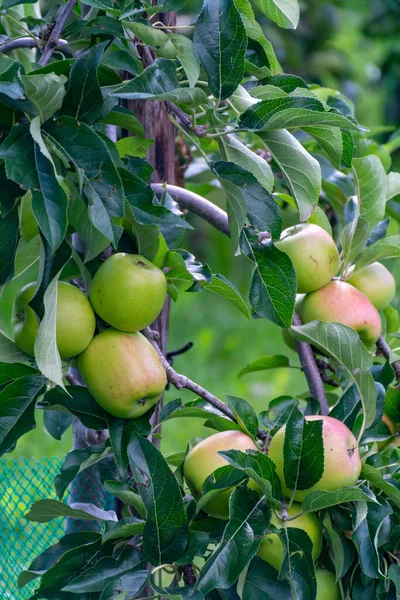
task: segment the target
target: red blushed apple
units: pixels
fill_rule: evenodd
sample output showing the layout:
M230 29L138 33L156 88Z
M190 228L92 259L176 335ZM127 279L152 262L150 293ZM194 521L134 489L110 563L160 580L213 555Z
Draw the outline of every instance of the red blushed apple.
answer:
M337 419L327 416L312 415L306 417L306 421L323 420L323 426L322 430L324 451L324 471L321 479L313 486L306 490L296 491L294 498L297 502L301 502L308 493L315 490L333 491L346 487L355 485L359 477L362 468L357 441L347 426ZM281 480L283 492L289 499L294 491L286 488L284 477L284 442L286 425L276 433L271 442L268 455L276 464L277 473Z

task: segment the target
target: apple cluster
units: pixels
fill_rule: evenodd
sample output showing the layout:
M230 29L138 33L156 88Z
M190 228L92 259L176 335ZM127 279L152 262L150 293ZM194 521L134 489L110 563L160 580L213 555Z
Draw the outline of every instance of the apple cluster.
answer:
M140 332L154 321L161 311L166 297L167 285L164 273L143 256L118 253L109 258L100 266L93 279L89 297L76 286L66 282L59 282L57 289L56 324L56 342L61 359L67 360L77 357L80 370L88 389L97 402L112 415L121 418L135 418L148 411L158 400L166 385L166 376L164 368L156 352L150 343ZM28 355L34 356L40 320L30 303L35 294L37 284L31 283L21 289L15 300L13 312L14 339L17 346ZM96 314L109 326L95 335L96 325Z
M290 490L286 485L284 475L284 452L285 426L279 429L271 440L268 455L275 463L276 471L281 482L284 495L288 498L293 497L294 501L286 510L285 516L272 513L271 525L278 529L284 528L286 518L286 526L301 529L307 533L313 545L312 557L316 563L323 549L323 534L320 522L316 514L311 512L302 512L301 502L309 492L317 490L333 491L355 485L361 472L361 462L357 442L351 431L340 421L330 416L306 416L307 421L322 420L322 432L324 451L324 471L320 480L308 490ZM186 481L194 496L199 497L202 492L202 486L207 477L217 469L228 464L226 460L219 452L233 449L245 452L254 452L258 450L256 443L246 434L236 430L217 433L203 440L188 453L184 463L184 474ZM265 535L257 555L279 572L282 565L284 556L284 548L280 535L272 530ZM333 573L322 568L316 568L317 584L317 600L339 600L341 596ZM214 517L227 519L229 515L229 499L232 488L220 492L204 505L203 510ZM248 484L252 489L258 490L257 486L251 479Z
M375 344L381 332L382 326L379 312L385 309L394 298L396 291L396 284L393 276L383 264L376 262L357 270L352 267L346 277L335 278L339 270L339 251L333 239L327 231L315 224L299 224L284 230L276 246L282 251L289 255L296 271L298 299L295 307L304 324L316 320L339 323L348 326L358 333L362 342L369 348Z

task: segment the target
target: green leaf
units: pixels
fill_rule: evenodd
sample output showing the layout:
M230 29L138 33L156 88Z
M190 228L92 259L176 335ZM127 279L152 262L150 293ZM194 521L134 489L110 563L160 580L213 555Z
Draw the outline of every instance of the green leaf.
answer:
M228 161L236 164L253 174L259 183L271 194L274 184L274 179L271 167L266 160L254 152L246 145L233 135L229 135L224 138L225 147Z
M279 64L272 45L265 37L261 26L256 19L249 0L235 0L236 9L238 9L246 31L247 36L251 39L255 40L263 49L269 64L270 70L274 73L278 70Z
M272 436L282 427L287 423L293 410L298 407L299 401L296 399L289 396L280 396L270 401L268 408L268 411L264 411L259 415L260 423L267 429Z
M106 528L106 530L102 538L102 543L112 540L118 539L129 538L139 534L143 534L144 525L144 521L138 519L133 517L120 519L117 523L109 523Z
M332 227L326 214L320 206L316 206L314 211L310 218L306 220L308 223L312 223L317 225L326 231L332 238L333 234L332 231Z
M116 147L120 158L132 157L145 158L147 154L148 148L150 148L154 141L154 140L146 138L128 137L123 137L116 142Z
M262 509L262 501L257 493L245 487L239 487L233 493L230 500L230 517L225 529L221 540L201 570L195 588L205 594L216 588L227 589L236 581L239 575L255 555L264 536L267 525L266 515Z
M284 559L279 574L281 579L285 578L290 582L291 588L296 590L296 594L298 598L315 598L317 590L317 583L315 575L315 569L312 554L313 545L311 540L306 531L293 527L289 527L280 530L280 537L285 549Z
M205 289L224 298L230 302L244 314L248 318L250 318L249 310L245 302L236 287L221 274L217 274L212 277L211 282L203 281L201 286Z
M116 126L127 130L133 133L142 138L144 138L144 130L143 126L139 120L132 112L132 111L124 107L118 106L109 112L107 116L103 118L101 122L107 124Z
M5 160L6 174L8 178L14 181L24 189L34 188L38 189L39 185L34 155L34 143L30 133L30 127L28 123L21 125L15 125L0 147L0 158Z
M60 411L46 410L44 413L43 421L46 431L56 440L60 441L63 435L68 429L71 425L73 421L73 416L67 413Z
M303 131L315 139L318 144L324 151L327 155L329 159L336 168L340 170L343 153L343 143L342 132L338 127L328 126L309 126L307 127L302 127Z
M306 490L315 485L322 477L324 470L324 446L322 434L323 420L307 421L299 410L296 407L291 413L285 430L284 447L284 476L286 487L292 490Z
M4 363L11 364L26 361L30 358L18 348L11 339L9 339L0 329L0 361Z
M85 387L77 386L66 386L65 391L58 388L49 389L44 397L42 403L43 407L61 407L68 411L79 419L85 427L97 430L102 430L107 428L106 414L104 410L93 398Z
M285 368L290 367L289 359L285 356L281 355L270 355L268 356L264 356L250 363L245 367L241 369L237 376L239 378L246 374L279 368Z
M17 205L5 216L0 215L0 285L2 285L12 278L14 269L14 260L16 255L19 236L19 226L18 207Z
M390 172L387 176L387 184L386 197L386 201L388 201L400 194L400 173L394 172Z
M315 207L318 203L321 186L321 170L319 164L303 147L292 134L287 131L277 131L273 132L260 132L258 135L267 146L274 160L285 175L289 187L294 198L300 214L300 220L305 221L310 217Z
M11 364L4 362L0 362L0 387L7 383L15 379L17 379L26 375L39 375L38 370L33 367L29 366L25 364L17 363Z
M32 429L35 425L34 413L35 401L44 388L46 382L44 378L32 375L24 375L8 384L5 388L0 391L0 456L8 451L20 437Z
M374 422L376 410L376 390L372 376L368 371L372 364L371 356L365 347L360 341L357 333L343 324L314 321L305 325L291 328L290 333L294 338L314 345L343 366L347 374L357 387L363 406L363 430L368 427Z
M302 502L302 510L305 512L312 512L328 508L335 505L361 501L372 502L377 502L376 498L370 492L368 493L357 487L352 487L348 488L344 488L336 491L330 491L318 490L311 492L305 496Z
M109 244L108 239L95 228L89 217L88 209L72 182L68 187L71 193L68 204L68 220L70 224L80 236L85 249L85 263L98 256Z
M63 75L56 75L55 73L39 74L34 72L28 75L21 75L20 78L23 85L26 96L36 107L41 123L43 123L53 116L61 107L65 96L65 85L67 78Z
M147 23L138 21L122 21L123 26L130 31L131 31L143 42L147 45L158 49L159 48L163 49L170 44L169 36L163 31ZM173 58L174 51L168 58ZM167 49L171 51L171 47Z
M358 259L355 265L355 271L364 267L374 262L389 258L398 258L400 255L400 235L394 235L377 241L366 248Z
M396 593L400 595L400 567L398 564L392 563L389 568L388 571L388 576L390 580L394 582L396 589Z
M386 198L387 180L385 171L379 158L375 155L369 155L365 157L353 159L353 165L358 191L359 213L359 217L367 222L372 230L383 218L385 213Z
M107 428L109 432L109 437L114 456L115 461L120 468L123 475L129 467L129 463L127 453L127 448L132 432L135 432L143 436L149 436L152 428L150 421L151 419L152 409L138 418L132 419L120 419L107 414Z
M168 37L176 49L177 59L181 62L187 78L189 82L189 87L194 88L199 78L200 72L200 63L195 51L195 48L192 40L183 35L175 34L169 34Z
M68 88L63 105L63 112L67 115L74 117L80 121L90 124L94 123L99 117L103 107L104 101L100 86L97 78L98 70L107 41L93 46L88 50L81 54L72 66L69 78Z
M258 428L258 421L257 416L254 410L250 404L245 400L241 398L233 396L227 396L228 405L234 414L238 423L245 432L250 436L254 438L256 436Z
M66 490L75 477L84 470L88 468L112 454L112 450L109 446L105 448L101 445L93 445L80 449L74 450L68 453L64 461L60 471L55 478L55 490L60 500L61 500Z
M108 480L104 482L104 487L105 491L110 493L121 500L126 504L134 507L141 518L146 519L146 508L139 494L138 494L126 485L119 481Z
M179 486L167 463L157 448L145 438L133 433L127 451L130 464L140 494L147 510L147 518L143 536L143 546L146 557L154 566L172 562L180 557L186 546L188 538L188 525Z
M254 0L254 2L260 11L281 27L286 28L296 28L299 22L300 14L298 0Z
M359 219L356 218L343 229L341 237L341 242L344 256L347 261L352 262L364 249L369 238L371 231L370 227L367 221L361 218Z
M380 490L384 492L396 505L398 507L400 507L400 491L396 485L395 481L391 482L390 479L385 479L377 468L365 463L363 466L362 471L360 477L369 481Z
M210 89L213 94L219 101L228 97L233 93L243 78L245 53L247 45L247 39L246 32L239 13L233 0L204 0L202 10L196 22L193 37L194 45L202 66L206 73Z
M292 595L289 583L284 580L279 580L277 571L262 559L256 556L251 562L243 583L243 587L242 598L248 600L292 600Z
M176 72L174 61L162 58L158 58L139 75L121 86L114 87L110 93L120 98L135 99L151 99L157 96L171 92L179 88L179 83Z
M76 503L69 505L54 499L37 500L31 507L28 513L24 515L27 520L40 523L46 523L52 520L60 517L64 517L89 520L110 521L118 521L114 511L105 511L92 504Z

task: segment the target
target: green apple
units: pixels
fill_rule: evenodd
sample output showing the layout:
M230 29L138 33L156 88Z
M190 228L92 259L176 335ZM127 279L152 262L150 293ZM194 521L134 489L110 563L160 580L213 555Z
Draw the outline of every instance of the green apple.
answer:
M94 276L90 293L90 299L95 312L105 321L116 329L127 332L136 332L150 325L157 317L161 311L166 297L167 285L164 273L143 256L118 253L109 258L103 263Z
M275 244L278 249L288 254L295 268L297 280L297 289L298 293L307 293L317 290L330 282L337 272L339 263L339 253L336 245L333 239L324 229L317 225L313 224L300 224L288 228L282 232L280 240Z
M29 190L21 199L19 207L19 211L20 229L21 237L24 242L28 242L39 234L38 225L32 209L32 196Z
M335 575L331 572L325 569L318 568L316 569L317 591L316 600L341 600L341 595L339 587L336 582Z
M347 282L352 285L364 294L378 310L383 310L388 307L394 298L396 293L396 283L394 277L385 266L378 262L375 262L350 274L350 277L347 278Z
M311 415L306 417L306 421L323 420L322 430L324 451L324 471L320 480L313 486L306 490L295 491L294 499L300 503L308 493L315 490L335 491L344 487L353 486L357 482L362 467L356 438L343 422L328 416ZM282 426L272 438L268 454L271 459L275 462L278 475L282 484L283 493L290 498L294 492L286 487L284 477L284 442L286 426Z
M107 329L95 336L85 351L79 357L79 369L90 392L96 401L108 412L115 417L124 418L137 418L149 410L158 400L166 387L166 375L165 370L156 352L148 340L140 332L130 333L118 331L114 329Z
M287 528L291 527L301 529L307 533L313 543L312 557L315 562L318 559L322 550L322 529L319 521L315 514L311 513L300 514L302 510L301 504L293 503L291 507L286 510L291 518L299 513L300 516L287 522ZM258 555L277 570L279 571L283 561L284 553L284 546L278 534L270 533L266 535L259 548ZM284 521L272 513L271 524L279 528L284 528Z
M57 346L62 359L67 360L81 353L88 345L93 337L96 325L94 312L86 295L77 287L65 282L59 282L57 289L56 336ZM16 297L13 310L13 319L14 341L19 348L30 355L34 356L34 346L39 326L39 318L29 304L33 297L36 284L33 282L22 288Z
M234 431L226 431L215 434L203 440L192 449L187 456L184 463L184 476L190 488L199 495L201 495L203 483L208 476L219 467L225 466L229 463L218 452L232 449L244 451L249 450L259 450L251 438L244 433L236 430ZM229 489L222 492L207 503L203 510L213 516L225 519L229 517L229 499L232 489Z
M299 316L304 324L316 320L341 323L355 330L359 335L361 340L367 347L371 347L377 340L381 332L381 320L377 310L365 295L349 283L338 280L334 280L324 287L305 296L299 308Z

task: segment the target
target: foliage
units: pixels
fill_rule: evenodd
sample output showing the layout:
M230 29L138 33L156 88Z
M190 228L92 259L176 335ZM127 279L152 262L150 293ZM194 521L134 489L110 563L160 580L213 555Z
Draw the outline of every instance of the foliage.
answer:
M159 14L182 9L181 0L163 0L156 3L92 0L83 5L70 1L45 15L26 16L24 23L40 47L27 59L2 55L0 62L1 182L0 245L0 284L5 286L36 264L36 290L31 305L41 320L33 358L24 355L6 335L0 337L0 452L10 452L19 438L35 426L35 406L45 411L45 427L55 437L60 437L75 417L92 430L109 429L109 440L68 454L55 484L58 498L36 502L25 518L42 523L64 516L101 522L101 533L94 538L72 537L46 551L23 573L21 584L41 576L33 599L79 597L94 600L136 598L147 588L159 597L204 600L231 598L316 598L316 581L310 540L304 532L286 525L278 531L270 522L272 511L286 511L274 462L265 453L269 438L285 423L292 439L283 446L287 487L306 490L318 483L324 470L321 422L306 423L304 416L320 412L319 398L275 398L266 412L257 415L250 403L238 397L226 397L230 416L201 400L171 402L161 411L159 423L178 418L199 419L214 430L239 429L257 441L258 451L224 451L226 465L205 480L202 499L190 495L182 478L182 456L165 457L149 439L151 414L129 421L113 418L100 407L83 386L66 384L71 363L61 361L56 344L57 281L82 281L87 291L106 251L138 252L165 269L170 297L207 290L222 297L238 309L237 318L269 319L330 361L337 389L332 415L346 423L357 436L364 465L359 484L333 492L315 491L305 495L301 510L315 512L324 526L325 546L319 564L334 570L346 597L358 598L364 585L379 598L390 600L399 592L399 452L392 433L381 424L386 392L393 412L396 353L389 354L385 363L366 349L355 332L342 325L317 322L292 327L296 298L296 273L288 256L276 247L288 211L300 221L316 222L332 233L341 251L340 276L345 279L354 264L356 270L376 260L399 257L399 235L387 235L400 191L400 174L390 171L383 154L397 150L396 134L383 146L369 143L368 131L356 121L352 103L338 91L282 72L273 48L256 19L255 9L281 29L297 28L299 16L298 0L206 0L185 36ZM182 233L192 228L167 189L159 198L150 183L153 166L144 159L154 140L147 138L136 107L163 102L195 169L208 169L212 186L224 191L233 253L244 256L252 278L246 299L224 275L215 273L182 246ZM104 487L124 504L122 511L104 511L87 502L68 506L60 500L75 476L95 464L108 469ZM285 557L279 573L266 566L256 555L266 532L280 535ZM203 512L207 500L222 491L230 495L228 520L214 519ZM264 356L241 369L239 376L256 371L292 367L284 355ZM28 202L33 236L27 236L22 202ZM61 23L63 40L56 53L50 37ZM3 7L4 25L19 0L10 0ZM389 341L396 340L397 328L389 328ZM73 17L65 27L64 16L74 8Z

